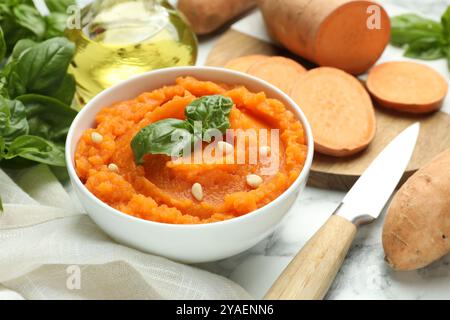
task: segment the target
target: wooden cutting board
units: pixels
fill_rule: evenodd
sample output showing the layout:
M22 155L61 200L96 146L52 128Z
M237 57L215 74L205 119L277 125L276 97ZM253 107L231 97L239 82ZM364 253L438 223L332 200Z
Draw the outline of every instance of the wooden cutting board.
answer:
M431 159L446 149L450 148L450 115L443 112L437 112L430 115L422 116L405 115L383 110L377 106L376 110L377 124L377 135L367 150L354 156L346 158L338 158L320 155L316 153L313 163L308 184L312 186L342 190L348 190L384 147L399 133L408 126L418 120L421 124L421 131L414 155L404 176L402 182ZM307 62L300 60L286 51L271 44L230 29L217 42L208 57L206 64L212 66L223 66L231 59L241 56L253 54L278 55L284 55L296 59L306 67L313 66Z

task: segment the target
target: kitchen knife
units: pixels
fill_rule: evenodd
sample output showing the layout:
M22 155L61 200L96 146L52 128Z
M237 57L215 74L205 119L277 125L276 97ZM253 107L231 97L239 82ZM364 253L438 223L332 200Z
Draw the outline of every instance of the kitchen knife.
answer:
M325 296L342 264L347 253L356 235L357 227L371 222L378 218L401 178L409 162L414 150L420 130L420 123L415 123L398 135L377 157L350 190L334 213L328 220L306 244L278 278L266 295L264 299L321 299Z

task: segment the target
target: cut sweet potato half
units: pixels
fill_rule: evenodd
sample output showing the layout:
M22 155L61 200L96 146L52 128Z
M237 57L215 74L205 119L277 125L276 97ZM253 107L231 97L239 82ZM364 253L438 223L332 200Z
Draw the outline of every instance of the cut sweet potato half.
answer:
M425 65L413 62L401 61L384 63L374 67L369 74L367 82L367 88L374 98L381 106L403 112L414 113L428 113L439 109L442 105L448 90L448 85L445 79L437 72L433 69Z
M252 65L249 69L247 73L262 79L274 85L283 91L288 94L290 93L295 81L298 77L306 72L306 69L299 63L291 59L279 56L275 56L263 60Z
M254 64L264 60L268 58L268 56L262 55L247 55L249 56L245 56L239 57L229 61L224 67L228 69L230 69L246 73Z
M374 110L370 97L361 83L354 77L338 69L327 67L320 67L309 71L304 75L298 78L290 95L304 112L312 127L316 151L323 154L339 157L349 156L366 148L374 138L376 130L376 122Z
M329 66L338 68L353 74L361 74L368 70L379 58L388 44L390 37L390 22L389 17L383 7L372 1L360 0L258 0L258 3L271 36L289 50L322 66Z

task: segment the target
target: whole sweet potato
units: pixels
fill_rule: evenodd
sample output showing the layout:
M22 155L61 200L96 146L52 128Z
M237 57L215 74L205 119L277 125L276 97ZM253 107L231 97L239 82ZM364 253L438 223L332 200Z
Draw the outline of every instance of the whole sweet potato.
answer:
M450 148L414 174L402 187L395 196L389 208L384 226L382 239L387 262L396 270L412 270L424 267L437 260L450 252Z
M178 9L184 14L191 24L195 33L199 35L202 35L210 33L216 30L228 22L252 8L256 6L256 0L178 0Z

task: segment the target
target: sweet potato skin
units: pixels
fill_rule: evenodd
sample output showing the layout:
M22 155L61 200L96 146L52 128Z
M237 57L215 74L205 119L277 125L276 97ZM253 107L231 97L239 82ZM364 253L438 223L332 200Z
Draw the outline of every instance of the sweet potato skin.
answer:
M290 51L316 63L321 66L328 66L338 68L355 75L364 73L377 61L388 44L390 37L390 23L389 18L385 10L374 2L367 0L258 0L258 4L261 10L269 32L273 38ZM367 27L370 16L370 8L375 6L379 7L380 28L372 29Z
M450 252L450 149L448 149L414 174L402 187L396 194L389 207L383 230L382 239L386 260L393 269L404 271L422 268L439 259Z
M256 0L178 0L178 8L186 17L191 24L195 33L199 35L203 35L208 34L216 30L228 22L254 7L256 6Z

